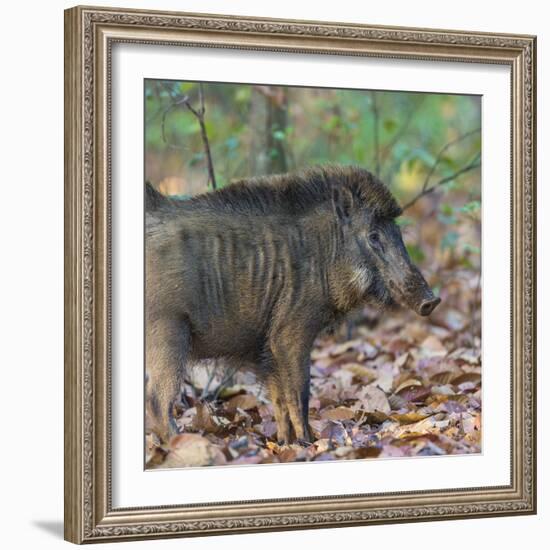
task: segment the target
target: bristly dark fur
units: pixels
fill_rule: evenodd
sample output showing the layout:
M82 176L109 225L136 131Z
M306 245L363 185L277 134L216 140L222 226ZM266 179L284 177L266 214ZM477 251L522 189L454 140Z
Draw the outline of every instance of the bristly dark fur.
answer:
M145 185L145 208L146 212L152 212L172 205L174 201L168 197L162 194L153 187L151 183L148 180Z
M331 200L333 186L346 186L350 191L358 208L367 208L377 217L384 219L392 219L400 215L402 211L392 194L385 185L367 170L353 166L330 165L312 168L298 172L252 178L239 181L223 189L203 194L181 203L183 207L203 206L218 210L223 210L238 213L261 215L280 214L296 215L305 214L321 204ZM150 204L156 210L159 205L157 192ZM173 207L175 201L166 200L165 207Z

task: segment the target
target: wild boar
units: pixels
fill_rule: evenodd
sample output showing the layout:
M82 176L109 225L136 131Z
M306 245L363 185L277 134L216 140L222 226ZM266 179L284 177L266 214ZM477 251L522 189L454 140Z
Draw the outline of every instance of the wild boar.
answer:
M310 169L302 172L243 180L225 188L186 200L169 199L146 185L146 403L154 431L165 443L174 432L173 403L178 399L186 363L204 358L225 358L233 362L251 364L273 403L279 441L310 440L308 419L310 350L319 331L366 303L383 309L399 303L426 317L440 302L408 255L395 219L402 212L388 188L372 174L362 168L333 166Z

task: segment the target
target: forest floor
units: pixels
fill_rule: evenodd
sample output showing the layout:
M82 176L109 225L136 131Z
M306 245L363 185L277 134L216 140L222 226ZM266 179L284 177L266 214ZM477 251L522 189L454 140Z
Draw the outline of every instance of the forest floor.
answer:
M271 404L252 374L238 372L220 386L220 374L210 376L208 369L194 369L199 376L184 388L187 407L179 411L177 423L181 433L172 439L167 449L159 447L150 435L146 441L147 467L154 468L248 464L424 456L481 453L481 317L479 275L471 270L465 269L453 273L442 289L442 305L427 319L405 310L381 313L368 309L363 310L352 323L342 326L334 334L323 334L316 341L311 356L310 428L314 441L310 444L278 445L276 435L276 425Z

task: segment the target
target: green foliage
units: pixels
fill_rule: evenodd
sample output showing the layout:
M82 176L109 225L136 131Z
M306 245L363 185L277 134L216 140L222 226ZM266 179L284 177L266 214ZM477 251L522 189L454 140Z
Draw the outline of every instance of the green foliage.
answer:
M316 164L338 163L360 165L374 172L379 165L378 175L391 189L400 203L405 204L418 195L423 186L437 185L437 189L420 200L397 221L404 231L409 252L415 263L424 264L441 260L440 254L460 255L465 265L479 264L481 196L478 171L453 176L480 153L481 134L470 132L481 125L479 97L455 95L263 86L216 83L205 83L202 87L204 94L205 114L204 119L218 187L223 187L240 178L269 173L269 167L286 166L289 170L303 168ZM208 191L207 161L198 118L180 101L184 96L195 109L200 109L199 85L195 82L147 80L145 86L145 118L146 178L158 185L166 179L176 183L168 192L186 196ZM421 237L423 225L431 219L438 224L431 227L432 239ZM467 138L447 147L460 136L470 133ZM450 179L439 185L441 179Z
M409 217L402 215L396 221L397 225L402 228L404 228L414 224L414 220Z
M481 202L478 200L473 200L462 206L460 209L461 212L467 214L471 214L475 213L479 211L481 207Z
M455 214L455 209L450 204L446 203L442 203L440 206L440 211L438 214L438 220L441 221L445 225L451 225L455 224L457 220Z
M465 243L463 246L463 250L467 253L475 254L477 255L481 254L481 248L478 246L473 245L469 243Z
M449 231L444 234L440 245L442 250L451 249L449 250L454 250L458 241L459 237L458 233L455 231Z
M412 261L419 264L423 262L425 258L425 254L421 247L415 244L406 244L406 248L410 257Z

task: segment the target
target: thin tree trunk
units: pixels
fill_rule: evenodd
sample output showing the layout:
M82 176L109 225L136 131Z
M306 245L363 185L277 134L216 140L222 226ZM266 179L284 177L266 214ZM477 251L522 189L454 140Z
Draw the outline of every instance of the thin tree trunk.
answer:
M285 143L288 112L288 95L284 89L279 92L276 97L265 97L268 104L266 125L268 166L269 173L283 173L287 171L288 167Z

